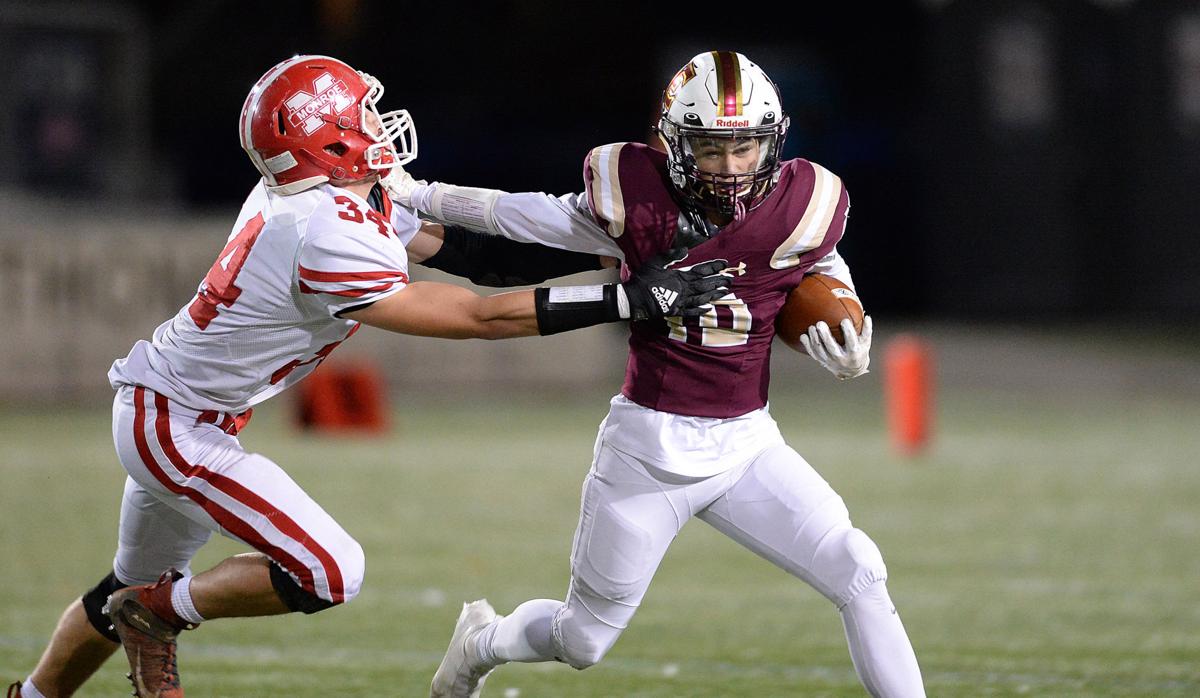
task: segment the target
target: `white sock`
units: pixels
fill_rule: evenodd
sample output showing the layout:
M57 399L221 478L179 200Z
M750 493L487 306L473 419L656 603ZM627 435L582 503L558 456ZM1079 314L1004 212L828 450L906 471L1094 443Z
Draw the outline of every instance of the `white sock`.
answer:
M860 680L871 695L877 698L924 698L925 693L919 667L913 649L883 581L879 581L869 586L841 609L841 613L852 660Z
M554 661L555 655L551 633L552 616L563 606L562 601L539 599L523 603L507 616L500 619L479 636L480 643L478 647L481 659L491 659L494 665L510 661L521 662L535 662Z
M196 611L190 592L190 583L194 577L186 576L174 582L172 587L171 600L172 606L175 611L183 620L193 624L198 624L206 620Z
M33 683L31 678L27 678L22 684L18 695L22 698L45 698L44 694L39 691Z
M490 623L479 632L474 639L474 643L475 653L478 663L486 666L493 667L503 663L503 661L497 659L492 649L493 639L495 635L498 623L500 619L495 620Z

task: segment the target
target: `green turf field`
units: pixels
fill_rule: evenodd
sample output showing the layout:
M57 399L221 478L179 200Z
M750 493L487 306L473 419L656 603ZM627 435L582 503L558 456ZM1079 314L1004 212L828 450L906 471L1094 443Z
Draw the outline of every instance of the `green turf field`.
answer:
M913 639L931 696L1200 696L1200 400L1149 396L1090 398L1050 391L1034 399L1017 392L942 389L936 445L925 457L907 461L891 454L885 436L876 375L855 388L828 382L822 409L786 391L773 394L773 411L788 438L842 493L857 523L879 543L891 570L890 589ZM367 585L355 603L316 616L212 622L182 638L180 667L190 696L421 696L439 660L461 601L486 595L502 614L527 597L559 597L564 590L578 493L606 396L601 393L557 401L478 399L471 404L406 406L397 412L397 430L384 440L299 436L286 425L286 402L260 410L242 441L279 461L363 543L368 555ZM506 665L489 680L485 696L860 696L836 613L818 594L694 521L671 549L634 623L602 664L581 673L559 665ZM62 607L109 568L123 474L112 455L106 409L19 412L9 407L0 414L0 593L0 679L5 683L28 674ZM80 695L127 695L122 658L110 662ZM215 538L196 563L201 568L241 547Z

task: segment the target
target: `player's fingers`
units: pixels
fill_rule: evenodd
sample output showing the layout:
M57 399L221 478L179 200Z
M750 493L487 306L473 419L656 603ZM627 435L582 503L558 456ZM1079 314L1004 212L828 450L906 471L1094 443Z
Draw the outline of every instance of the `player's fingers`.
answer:
M815 345L820 345L820 338L815 324L808 327L806 331L806 335L811 343Z
M813 325L808 328L806 336L808 340L807 347L810 355L819 362L823 364L827 364L831 361L828 353L820 337L817 325Z
M869 346L872 335L873 327L872 317L868 315L864 315L863 325L863 329L861 336L863 343Z
M723 288L718 288L695 296L695 302L692 304L701 305L707 305L728 295L728 291Z
M843 335L844 345L846 352L852 354L858 351L859 347L859 339L858 334L854 327L853 323L849 318L845 318L840 322L840 327Z
M833 337L831 331L828 325L825 321L819 321L815 326L820 340L822 344L826 349L830 356L840 359L844 356L844 351L837 341Z
M691 272L703 276L708 276L717 274L729 266L725 260L712 260L692 267Z
M725 296L728 293L723 289L719 289L704 293L694 294L685 297L680 304L680 309L676 314L680 316L689 317L693 317L703 315L709 311L712 307L711 303Z
M726 277L718 276L711 276L702 278L689 282L691 287L695 292L700 293L710 292L719 289L724 290L728 288L730 280Z

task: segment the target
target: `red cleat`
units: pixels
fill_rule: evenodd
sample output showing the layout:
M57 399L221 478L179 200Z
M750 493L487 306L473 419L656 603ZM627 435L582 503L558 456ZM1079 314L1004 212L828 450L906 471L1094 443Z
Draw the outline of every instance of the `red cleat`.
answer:
M6 698L21 698L21 682L16 682L7 687Z
M176 637L180 631L196 627L178 617L171 604L171 586L183 575L171 568L155 584L130 587L117 591L110 596L103 610L111 620L126 652L132 671L127 675L133 684L135 696L139 698L180 698L184 695L177 666L176 649Z

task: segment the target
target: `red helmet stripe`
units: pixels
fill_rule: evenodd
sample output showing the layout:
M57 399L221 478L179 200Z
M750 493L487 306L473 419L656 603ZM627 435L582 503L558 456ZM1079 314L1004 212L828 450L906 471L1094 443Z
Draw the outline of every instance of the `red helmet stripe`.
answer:
M714 51L713 55L718 79L718 107L721 111L722 116L737 116L742 114L741 75L740 65L736 53L727 51Z

